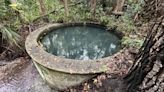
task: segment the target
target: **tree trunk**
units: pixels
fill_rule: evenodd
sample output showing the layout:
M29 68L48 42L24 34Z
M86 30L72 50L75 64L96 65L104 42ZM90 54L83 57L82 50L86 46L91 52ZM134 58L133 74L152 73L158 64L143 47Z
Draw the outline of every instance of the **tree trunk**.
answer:
M66 16L69 16L68 3L68 1L66 0L64 0L64 7Z
M150 30L142 47L141 47L139 52L132 67L129 72L125 78L125 80L127 83L127 88L128 92L164 92L164 17L163 12L164 14L164 8L163 4L164 4L163 0L149 0L149 2L146 2L146 6L148 7L145 7L144 12L146 11L146 13L143 13L143 16L149 19L149 24L152 24L153 21L153 25L151 25ZM150 16L146 16L150 14L152 15ZM154 9L152 10L150 12L150 9ZM156 2L157 3L152 3L152 2ZM154 21L155 19L155 23ZM157 8L154 8L155 7Z
M164 92L164 23L163 25L161 21L160 23L155 23L155 24L152 29L152 30L149 34L143 46L144 47L140 49L140 52L133 65L130 72L129 73L125 78L125 79L128 84L128 92L134 92L138 91L145 92ZM163 23L164 21L163 17L162 17Z
M46 15L46 6L44 0L38 0L40 9L40 15L42 16ZM42 20L45 22L49 22L49 21L48 17L42 17Z
M39 1L40 13L42 16L46 14L46 7L44 1L45 0L37 0Z
M69 12L68 5L68 0L59 0L62 5L64 6L65 14L67 16L69 16Z
M90 2L91 8L91 12L94 16L96 12L96 8L97 0L91 0Z
M124 13L122 12L125 0L117 0L116 5L114 8L113 12L112 13L116 15L122 15Z

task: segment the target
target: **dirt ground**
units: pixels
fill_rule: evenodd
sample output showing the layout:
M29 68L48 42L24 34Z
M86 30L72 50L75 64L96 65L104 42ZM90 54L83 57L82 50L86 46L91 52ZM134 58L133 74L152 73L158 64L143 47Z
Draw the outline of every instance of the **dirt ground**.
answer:
M45 83L41 78L35 68L32 62L30 61L32 60L21 58L17 58L19 59L16 59L9 64L0 68L0 92L56 92L58 91L53 90L47 85Z

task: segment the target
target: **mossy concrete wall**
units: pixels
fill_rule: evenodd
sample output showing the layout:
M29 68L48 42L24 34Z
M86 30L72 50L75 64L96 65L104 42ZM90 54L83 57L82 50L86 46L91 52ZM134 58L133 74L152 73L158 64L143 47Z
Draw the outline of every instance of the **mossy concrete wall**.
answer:
M97 74L90 74L86 75L88 74L83 75L79 74L73 74L61 72L50 69L47 68L39 64L34 61L33 60L34 64L39 72L39 73L45 82L47 82L50 86L52 88L60 90L63 90L69 87L78 85L83 82L95 76Z

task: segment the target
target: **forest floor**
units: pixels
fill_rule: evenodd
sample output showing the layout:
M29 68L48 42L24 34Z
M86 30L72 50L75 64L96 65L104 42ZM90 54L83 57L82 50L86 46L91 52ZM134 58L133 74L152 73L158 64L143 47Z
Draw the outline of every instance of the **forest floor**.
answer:
M32 61L28 55L25 52L21 53L17 52L15 53L8 53L6 54L0 53L0 92L60 92L60 91L56 91L50 88L41 78L33 64ZM122 74L112 74L108 72L106 73L101 74L90 80L86 82L81 84L81 85L66 89L65 91L61 91L62 92L121 92L125 91L125 85L122 80L121 78L126 74L130 67L134 59L134 55L137 53L137 49L135 48L127 48L122 51L125 52L121 55L119 60L124 61L129 63L129 67L126 68L126 72L125 70ZM40 24L32 25L25 26L20 29L20 33L22 37L22 43L20 44L24 44L26 36L32 31L40 27L40 26L47 25L43 23Z

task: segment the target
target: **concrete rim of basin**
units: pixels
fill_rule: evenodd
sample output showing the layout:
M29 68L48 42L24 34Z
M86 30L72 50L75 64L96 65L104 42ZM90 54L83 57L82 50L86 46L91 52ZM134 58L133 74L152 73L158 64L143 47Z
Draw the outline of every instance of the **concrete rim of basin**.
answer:
M42 45L41 45L39 40L42 35L46 35L46 33L50 31L52 29L61 27L69 25L88 25L101 26L100 24L90 23L73 23L63 24L59 24L55 23L57 24L49 24L34 31L30 33L26 39L25 44L26 50L27 52L33 60L41 65L50 69L66 73L77 74L90 74L101 73L107 71L108 69L107 63L108 63L110 59L114 58L114 55L103 58L98 59L94 60L79 60L63 58L49 53L45 50L44 49ZM118 37L121 37L118 32ZM114 34L117 34L117 32L114 32ZM119 52L118 50L117 54Z

